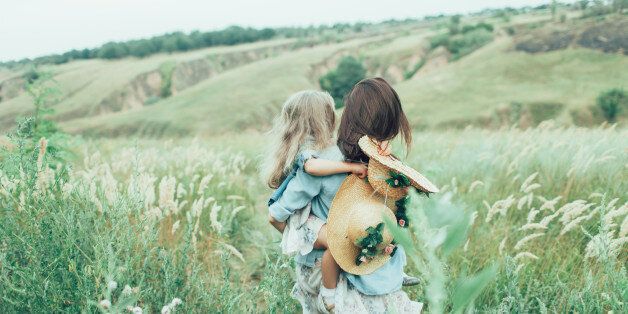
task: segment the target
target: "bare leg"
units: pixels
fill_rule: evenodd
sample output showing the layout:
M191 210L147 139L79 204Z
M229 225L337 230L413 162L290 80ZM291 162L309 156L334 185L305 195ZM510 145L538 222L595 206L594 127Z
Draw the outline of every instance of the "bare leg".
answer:
M340 268L333 258L332 253L328 250L326 250L323 255L322 260L322 267L321 265L322 273L322 282L324 287L330 289L335 289L336 287L340 272Z
M269 223L276 229L282 234L287 224L284 222L277 221L276 219L269 215Z
M324 288L332 289L336 288L339 275L340 269L338 265L335 261L331 253L328 249L326 226L326 224L321 227L317 239L314 244L314 248L319 249L326 249L323 255L321 268L322 272L322 278Z
M327 239L326 224L324 224L320 229L316 240L312 246L316 249L327 249L328 247L327 243Z

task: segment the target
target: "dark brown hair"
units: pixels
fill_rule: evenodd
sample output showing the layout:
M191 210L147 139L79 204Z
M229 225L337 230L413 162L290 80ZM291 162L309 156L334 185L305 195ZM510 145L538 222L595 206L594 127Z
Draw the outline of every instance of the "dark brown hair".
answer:
M367 162L368 158L358 146L358 141L364 134L379 141L391 140L400 133L408 151L410 149L412 138L411 128L402 107L397 93L383 78L368 78L357 83L345 98L345 108L341 118L338 134L338 146L345 157L350 160Z

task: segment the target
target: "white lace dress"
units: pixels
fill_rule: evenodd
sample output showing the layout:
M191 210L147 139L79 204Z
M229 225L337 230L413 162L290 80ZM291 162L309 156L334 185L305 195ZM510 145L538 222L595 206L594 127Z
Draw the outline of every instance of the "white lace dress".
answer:
M288 255L294 255L298 253L302 255L306 255L312 251L314 243L318 236L320 229L325 223L323 220L311 214L311 205L309 204L304 208L299 210L292 214L287 221L286 227L283 232L281 244L282 253Z
M337 287L334 312L339 314L350 313L421 313L423 307L422 303L410 300L405 292L401 290L384 295L374 296L365 295L356 290L347 280L342 274ZM296 269L296 282L292 291L292 297L299 301L305 314L316 313L320 313L316 305L319 290L321 283L321 272L320 263L317 263L315 267L309 267L301 264L297 264Z

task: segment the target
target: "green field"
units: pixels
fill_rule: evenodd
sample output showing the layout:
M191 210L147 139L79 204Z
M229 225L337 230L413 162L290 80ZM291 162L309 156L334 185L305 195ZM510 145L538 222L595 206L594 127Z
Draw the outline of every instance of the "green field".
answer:
M395 86L412 121L418 127L464 126L488 119L495 111L514 103L558 103L564 107L558 115L543 118L553 118L567 125L572 124L570 111L593 105L598 94L611 88L628 88L628 59L620 53L605 53L572 45L564 49L534 54L514 50L514 41L540 26L549 30L565 26L549 21L550 16L537 14L517 16L508 22L474 17L465 20L465 24L487 21L496 24L495 40L460 60L441 63L424 73L420 71L410 79L404 79L404 74L420 61L429 63L435 56L429 52L430 37L442 32L443 21L414 23L383 27L359 35L341 37L333 41L314 38L306 39L281 39L229 47L219 47L174 54L161 54L141 59L130 58L111 61L97 60L77 61L57 66L46 66L42 69L52 73L61 91L58 103L53 106L56 119L67 132L111 136L143 135L154 136L209 135L246 129L264 130L288 95L299 89L318 89L318 78L333 67L342 55L355 55L364 62L369 75L383 76ZM19 96L0 101L2 129L6 130L13 125L16 117L30 113L29 96L23 93ZM171 97L161 97L160 90L167 81L165 73L172 73ZM593 20L580 20L574 16L568 27L577 29L596 24ZM0 82L20 76L20 71L0 70ZM510 26L519 30L510 37L505 31Z
M270 192L257 176L256 166L263 143L261 135L247 134L203 140L101 140L85 142L77 139L67 145L78 153L69 174L62 168L37 173L36 158L23 165L23 172L10 167L0 173L3 228L0 232L0 293L3 307L11 312L21 312L97 310L97 302L108 300L121 309L133 304L153 313L176 297L183 300L180 311L213 312L299 312L299 306L289 297L292 281L290 260L279 255L278 235L267 222L266 199ZM414 146L407 160L441 187L440 201L447 192L466 214L475 216L461 245L446 259L436 251L447 271L445 279L437 277L420 253L406 270L421 277L421 285L406 290L412 298L432 305L427 289L444 280L445 296L454 289L454 279L465 273L473 273L489 265L498 265L496 277L474 303L477 312L596 312L625 310L627 280L625 240L628 235L626 155L628 133L621 129L562 129L548 126L533 130L488 131L478 130L415 133ZM426 244L426 236L432 233L420 222L411 228L416 249ZM446 215L449 204L440 204L430 213ZM419 207L410 209L411 221L421 222ZM121 292L126 284L138 290L128 295ZM111 280L117 283L118 289L106 288ZM522 242L524 236L536 234L532 240ZM523 225L545 225L522 230ZM445 306L450 306L451 298L445 298Z

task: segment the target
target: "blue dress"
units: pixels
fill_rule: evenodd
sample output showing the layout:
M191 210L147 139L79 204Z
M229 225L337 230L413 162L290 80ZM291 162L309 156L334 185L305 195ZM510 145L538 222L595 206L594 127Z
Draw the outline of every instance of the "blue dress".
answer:
M334 145L320 152L304 151L298 157L293 170L271 197L269 201L269 211L271 216L279 221L286 221L291 214L311 203L311 213L326 222L329 210L333 199L338 189L346 177L346 174L338 174L327 176L314 176L307 174L304 170L304 163L311 158L320 158L328 160L343 161L344 157L338 147ZM403 269L406 263L406 254L400 245L396 252L387 263L371 274L360 276L344 273L349 282L359 291L366 295L382 295L394 292L401 288L403 279ZM306 255L297 254L295 258L296 262L313 268L316 261L322 258L324 250L314 250Z

